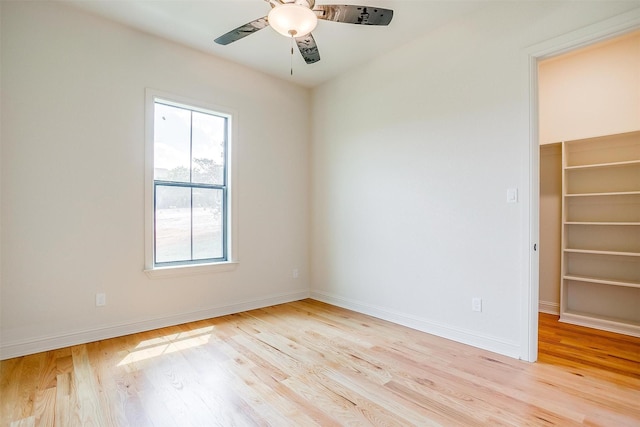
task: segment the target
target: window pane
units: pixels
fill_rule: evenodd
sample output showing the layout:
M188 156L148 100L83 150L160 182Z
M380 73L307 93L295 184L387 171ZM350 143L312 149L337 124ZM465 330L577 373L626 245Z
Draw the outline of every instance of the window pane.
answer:
M154 242L153 261L155 265L186 264L226 260L227 252L226 210L224 206L227 192L226 157L229 118L212 111L193 109L188 106L158 99L154 104Z
M191 188L163 186L157 185L156 191L155 229L156 237L156 263L191 260Z
M191 137L191 111L180 108L156 103L154 121L154 179L183 182L190 182L191 153L190 149Z
M223 201L223 191L216 189L207 189L193 188L193 258L198 259L221 258L224 256L223 249L223 214L224 210Z
M193 183L200 183L224 185L225 136L226 119L218 116L193 111L192 127Z

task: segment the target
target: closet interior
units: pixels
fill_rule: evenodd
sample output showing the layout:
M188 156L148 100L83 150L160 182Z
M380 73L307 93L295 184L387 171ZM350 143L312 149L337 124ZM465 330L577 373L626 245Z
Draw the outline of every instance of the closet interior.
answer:
M640 337L640 30L571 53L543 61L539 63L540 148L540 311L558 314L561 321Z

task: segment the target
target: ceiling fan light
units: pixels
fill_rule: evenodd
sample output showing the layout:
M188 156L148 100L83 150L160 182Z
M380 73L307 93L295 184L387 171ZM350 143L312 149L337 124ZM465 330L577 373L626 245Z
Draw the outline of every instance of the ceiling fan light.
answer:
M305 36L315 29L317 22L317 17L315 13L307 7L292 3L285 3L274 8L269 12L268 17L269 25L279 33L287 37L300 37Z

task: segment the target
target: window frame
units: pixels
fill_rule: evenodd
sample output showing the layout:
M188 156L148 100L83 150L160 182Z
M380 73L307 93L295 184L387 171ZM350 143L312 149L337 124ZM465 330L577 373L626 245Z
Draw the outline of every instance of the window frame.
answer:
M237 250L237 207L235 193L235 157L234 152L236 129L236 113L230 109L200 101L152 89L146 89L145 94L145 263L144 272L151 278L193 274L200 274L231 270L235 269L238 263ZM225 156L224 197L225 212L223 224L223 254L225 259L209 259L201 261L179 261L155 264L155 205L156 201L155 193L158 183L190 188L201 187L199 183L180 183L156 181L154 175L154 151L155 147L154 132L155 106L156 102L185 109L223 117L227 120Z

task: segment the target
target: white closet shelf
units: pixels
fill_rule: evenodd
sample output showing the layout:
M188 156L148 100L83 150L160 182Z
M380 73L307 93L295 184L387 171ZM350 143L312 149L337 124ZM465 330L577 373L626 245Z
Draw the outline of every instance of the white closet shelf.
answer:
M631 252L609 251L597 250L577 249L565 248L563 252L574 253L592 254L601 255L627 256L632 257L640 257L640 253L636 252Z
M566 322L640 336L640 281L640 248L637 243L640 221L640 131L630 133L563 142L562 207L563 229L562 244L560 316ZM608 250L596 250L592 248L605 248Z
M569 280L607 285L627 287L640 288L640 282L623 280L619 280L607 278L585 276L577 275L573 275L569 274L564 276L563 279Z
M628 160L630 161L625 161L605 163L589 164L580 165L566 166L565 170L587 169L592 168L599 168L618 167L623 166L636 165L640 164L640 160Z
M611 192L589 193L575 193L565 194L565 197L583 197L616 196L640 195L640 191L628 191L624 192Z
M640 226L640 222L608 222L602 221L598 222L590 221L591 222L583 221L582 222L576 221L571 221L563 223L566 225L594 225L617 226Z

